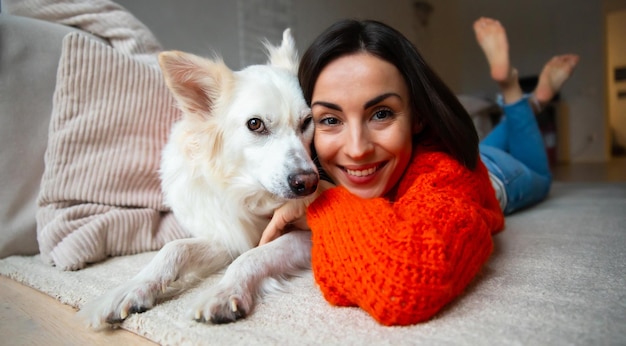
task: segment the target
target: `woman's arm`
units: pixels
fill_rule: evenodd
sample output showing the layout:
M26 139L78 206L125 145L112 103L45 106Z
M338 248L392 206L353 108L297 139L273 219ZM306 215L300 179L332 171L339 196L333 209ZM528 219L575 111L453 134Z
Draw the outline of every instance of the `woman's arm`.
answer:
M315 278L327 300L333 304L344 306L358 305L384 325L405 325L427 320L463 291L489 257L493 246L491 234L503 227L503 218L482 163L475 173L459 166L442 166L442 158L435 157L434 166L425 166L406 173L409 185L400 187L402 195L394 204L382 198L362 199L341 188L329 189L308 207L307 220L313 232L313 246L312 261Z

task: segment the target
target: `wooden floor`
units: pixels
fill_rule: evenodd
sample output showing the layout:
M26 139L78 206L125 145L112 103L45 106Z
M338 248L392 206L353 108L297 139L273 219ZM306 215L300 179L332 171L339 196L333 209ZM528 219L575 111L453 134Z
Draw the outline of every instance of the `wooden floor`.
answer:
M0 345L38 345L47 346L62 345L66 346L77 345L156 345L152 342L137 335L121 329L102 332L95 332L87 329L81 322L76 319L76 311L71 307L63 304L51 297L24 285L0 275Z
M75 311L70 307L62 304L53 298L0 275L0 344L7 345L155 345L146 339L123 330L117 330L110 332L94 332L87 329L75 319ZM599 163L556 165L553 169L555 181L568 182L607 182L626 181L626 158L618 158L606 163Z

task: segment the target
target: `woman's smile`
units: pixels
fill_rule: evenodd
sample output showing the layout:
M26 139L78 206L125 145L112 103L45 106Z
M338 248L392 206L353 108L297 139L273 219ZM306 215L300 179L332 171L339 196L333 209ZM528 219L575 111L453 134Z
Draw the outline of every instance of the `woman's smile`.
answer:
M366 183L376 178L375 177L386 164L386 162L372 165L350 166L339 166L344 170L351 180L352 180L356 183Z

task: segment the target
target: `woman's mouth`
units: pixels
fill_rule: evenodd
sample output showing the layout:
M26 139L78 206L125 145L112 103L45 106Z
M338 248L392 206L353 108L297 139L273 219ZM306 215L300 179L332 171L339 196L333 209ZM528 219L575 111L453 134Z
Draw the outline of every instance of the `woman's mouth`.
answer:
M355 178L359 178L363 179L373 175L377 172L383 167L384 167L386 163L382 163L375 165L371 166L353 167L349 168L344 166L342 168L348 176Z
M377 167L372 167L368 169L358 170L356 170L346 169L346 172L350 175L358 177L361 177L370 175L376 172L377 171Z

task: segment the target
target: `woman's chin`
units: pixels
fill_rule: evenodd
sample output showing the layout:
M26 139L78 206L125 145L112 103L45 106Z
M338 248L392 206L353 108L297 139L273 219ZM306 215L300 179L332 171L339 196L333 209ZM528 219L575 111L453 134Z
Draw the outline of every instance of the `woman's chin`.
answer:
M347 189L353 194L361 198L366 199L374 198L382 196L382 189L378 189L370 187L365 188L365 187L361 188L352 186L346 186L346 190Z
M350 192L355 195L365 199L379 197L383 195L385 188L379 184L381 176L380 174L374 174L370 176L351 176L344 173L342 179L338 179L339 184L344 186Z

